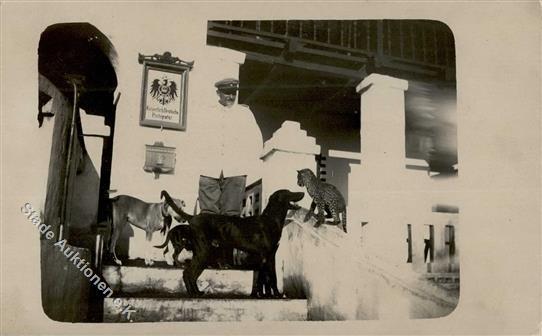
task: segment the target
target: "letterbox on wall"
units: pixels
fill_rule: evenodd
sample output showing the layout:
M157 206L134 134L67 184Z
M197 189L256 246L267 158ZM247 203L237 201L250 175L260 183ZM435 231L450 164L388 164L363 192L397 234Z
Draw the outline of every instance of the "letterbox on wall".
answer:
M157 180L160 174L174 174L176 159L175 147L170 147L164 146L163 142L156 142L152 145L145 145L146 147L145 164L143 168L145 171L154 173Z

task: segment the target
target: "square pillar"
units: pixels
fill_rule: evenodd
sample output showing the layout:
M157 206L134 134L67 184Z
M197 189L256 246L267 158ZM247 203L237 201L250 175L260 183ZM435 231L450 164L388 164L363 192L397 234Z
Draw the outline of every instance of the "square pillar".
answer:
M361 94L361 127L360 131L361 147L361 165L368 171L383 173L404 173L406 156L405 141L405 103L404 92L408 87L408 81L377 74L371 74L362 81L356 88L357 92ZM376 181L378 185L388 180Z
M349 221L348 227L352 238L357 240L362 237L363 246L374 250L375 254L395 264L402 264L406 262L408 248L406 243L409 208L413 206L414 199L410 199L397 191L405 191L403 186L407 179L405 165L406 156L405 141L405 111L404 92L408 87L407 81L379 74L371 74L358 85L357 90L361 95L361 128L360 132L361 146L361 164L351 164L348 213ZM362 229L361 222L367 222Z

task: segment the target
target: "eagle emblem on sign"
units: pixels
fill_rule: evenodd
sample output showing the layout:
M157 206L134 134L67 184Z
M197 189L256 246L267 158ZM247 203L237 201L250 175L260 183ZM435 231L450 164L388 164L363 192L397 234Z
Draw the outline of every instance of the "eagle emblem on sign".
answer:
M167 78L167 76L163 76L159 79L155 78L150 86L150 95L155 99L161 104L166 105L175 100L178 95L177 92L177 86L175 82Z

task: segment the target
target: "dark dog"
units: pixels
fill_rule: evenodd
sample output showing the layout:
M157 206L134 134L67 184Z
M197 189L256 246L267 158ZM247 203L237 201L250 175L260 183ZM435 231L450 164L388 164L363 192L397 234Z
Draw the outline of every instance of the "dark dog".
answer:
M185 249L188 251L193 251L192 234L191 230L189 225L177 225L169 231L163 244L154 246L156 248L165 248L164 253L164 258L169 249L168 245L170 241L173 247L173 251L174 251L172 256L174 265L180 266L178 259L179 254ZM217 248L219 247L218 242L214 241L213 240L212 245L214 247L213 252L213 261L216 261L210 264L211 267L217 267L220 269L224 268L220 257L217 252ZM181 221L181 219L176 216L177 221Z
M266 283L266 295L280 296L276 284L275 255L281 235L286 216L289 209L298 210L299 206L291 202L299 202L304 196L303 192L291 192L287 190L279 190L271 195L267 206L261 215L242 218L238 217L213 214L199 214L193 217L185 213L172 202L166 192L162 192L171 208L184 219L189 221L193 237L193 249L194 255L192 261L183 274L183 278L187 291L191 295L202 295L196 284L197 279L202 273L212 256L213 240L221 246L233 247L246 252L258 260L258 275L254 275L258 282L258 287L255 294L259 296L263 294L262 284Z
M163 251L164 257L169 250L168 245L170 241L173 246L173 253L172 257L173 259L174 265L178 266L180 265L177 259L180 253L185 249L189 251L193 251L192 238L192 234L189 225L177 225L168 232L165 242L161 245L153 246L159 248L165 248L164 253Z

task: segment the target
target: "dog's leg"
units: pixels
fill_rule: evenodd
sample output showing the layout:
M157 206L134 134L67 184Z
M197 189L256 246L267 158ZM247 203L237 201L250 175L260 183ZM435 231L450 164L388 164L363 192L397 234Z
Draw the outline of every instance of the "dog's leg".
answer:
M259 271L254 270L253 273L253 277L252 288L250 296L252 297L256 297L257 296L258 284L258 277L257 272Z
M267 258L263 255L257 255L253 254L250 258L251 259L250 263L254 266L253 277L253 282L251 294L251 297L260 298L270 296L271 290L269 280L269 276L268 271L266 266L267 262Z
M117 223L115 223L116 220L114 216L112 223L112 234L111 234L109 250L113 260L118 266L122 265L122 262L117 258L116 253L116 244L118 239L120 235L121 230L124 226L124 222L123 219L119 218L118 219Z
M151 253L152 253L150 249L151 245L152 236L153 232L151 231L146 231L146 241L148 242L146 252L145 261L145 265L150 266L154 264L154 262L151 258Z
M218 248L219 256L217 260L218 260L220 269L230 269L231 267L230 262L233 256L233 248L232 248L228 246L220 246L222 247Z
M181 242L179 247L175 246L174 247L174 251L172 256L173 260L173 264L176 266L180 266L180 262L178 261L178 257L180 253L181 253L184 248L184 244L182 243Z
M173 264L169 264L167 258L167 256L166 256L169 251L169 241L167 246L166 244L165 250L164 248L163 255L164 259L168 265L172 265Z
M269 256L264 262L261 267L259 279L260 283L261 290L261 294L265 297L281 297L277 287L275 264L274 256Z
M175 261L174 257L176 249L174 244L172 244L173 246L173 253L172 260L174 260L170 263L166 255L169 251L169 241L168 244L165 249L163 254L164 258L164 259L169 266L172 266L176 264Z
M255 298L259 298L263 296L263 282L264 284L263 274L260 269L255 269L253 272L253 283L251 292L250 296Z
M312 215L314 210L315 210L316 206L316 204L313 200L310 206L310 208L304 218L304 222L308 221Z
M271 279L269 270L267 264L264 264L262 268L261 274L263 275L263 283L262 281L264 292L264 297L268 298L271 297L272 293L271 286Z
M204 293L198 289L197 284L197 279L201 274L205 268L207 264L210 250L213 247L209 244L204 246L200 243L194 250L194 256L191 262L188 266L183 273L183 279L184 283L189 295L194 296L200 296Z
M273 253L268 262L268 268L271 293L270 292L271 296L276 297L281 297L282 295L279 291L277 287L277 277L276 270L275 257L275 253Z

